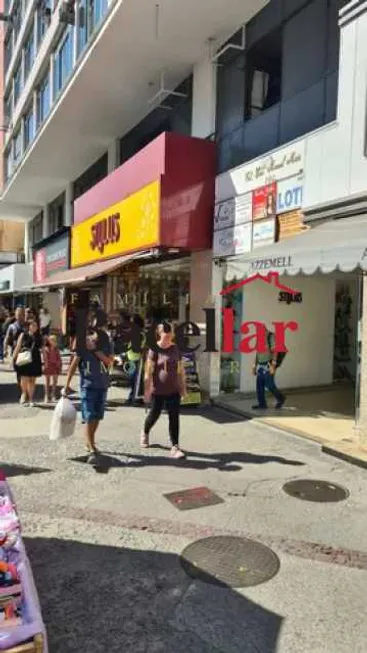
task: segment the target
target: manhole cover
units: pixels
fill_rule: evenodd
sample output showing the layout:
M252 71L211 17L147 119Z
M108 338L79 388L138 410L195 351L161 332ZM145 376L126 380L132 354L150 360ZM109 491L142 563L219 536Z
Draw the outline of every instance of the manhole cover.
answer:
M270 549L258 542L244 538L229 536L218 536L199 540L186 547L182 553L180 559L181 565L189 577L214 585L227 586L235 588L255 586L268 581L276 575L280 567L280 562L276 554Z
M0 407L0 419L24 419L33 417L37 415L39 411L37 408L26 408L19 405L12 406Z
M181 511L195 509L207 506L213 506L225 502L218 496L209 489L205 487L199 487L163 495L174 506Z
M288 495L302 500L316 502L338 502L346 499L349 495L348 490L338 485L324 481L307 479L305 480L297 480L286 483L283 487L283 489Z

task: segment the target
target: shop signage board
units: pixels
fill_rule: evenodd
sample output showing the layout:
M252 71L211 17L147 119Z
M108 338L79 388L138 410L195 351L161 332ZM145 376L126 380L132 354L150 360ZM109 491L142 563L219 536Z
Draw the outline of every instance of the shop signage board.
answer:
M214 223L214 230L217 230L249 222L252 220L252 193L247 193L245 194L216 204L215 208Z
M278 239L281 240L294 236L306 230L307 230L307 226L303 224L303 214L301 210L296 210L291 212L282 214L278 216L279 235Z
M272 244L275 242L275 238L276 222L275 218L272 219L261 221L254 223L253 228L253 241L252 241L254 249L260 247L270 244Z
M61 236L54 241L34 253L34 264L33 275L35 283L41 283L50 277L54 274L69 268L69 232Z
M71 267L77 267L142 249L156 246L159 240L160 192L160 182L154 182L117 204L73 227L72 232L71 261Z
M277 215L292 211L293 211L302 207L303 197L303 182L299 177L293 178L280 181L277 186Z
M251 251L252 235L252 222L234 226L214 232L214 241L213 246L214 256L218 256L222 257L246 253Z
M253 221L275 218L276 212L276 199L277 187L276 183L272 183L255 190L253 194L252 209Z
M303 140L279 149L271 154L260 158L250 163L240 166L217 177L216 182L216 197L217 201L223 201L231 197L241 195L272 182L277 182L284 179L301 175L304 171L305 149L305 141Z
M186 381L187 395L181 402L182 405L197 405L201 403L201 390L199 380L196 357L194 352L190 353L186 353L182 354L182 363L184 367Z

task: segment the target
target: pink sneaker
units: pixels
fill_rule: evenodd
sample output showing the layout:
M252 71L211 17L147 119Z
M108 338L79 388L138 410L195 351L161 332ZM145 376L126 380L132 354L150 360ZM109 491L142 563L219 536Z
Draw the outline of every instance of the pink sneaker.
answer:
M142 433L140 439L140 446L143 448L149 448L149 435Z
M181 459L186 458L186 454L177 446L173 446L171 450L171 457L177 459Z

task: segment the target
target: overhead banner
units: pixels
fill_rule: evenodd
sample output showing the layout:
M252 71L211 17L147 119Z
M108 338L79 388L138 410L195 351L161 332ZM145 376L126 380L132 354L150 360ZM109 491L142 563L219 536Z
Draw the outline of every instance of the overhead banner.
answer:
M159 240L160 194L160 183L157 181L150 184L119 203L112 206L98 214L73 227L72 231L71 252L71 267L77 267L147 248L156 246Z

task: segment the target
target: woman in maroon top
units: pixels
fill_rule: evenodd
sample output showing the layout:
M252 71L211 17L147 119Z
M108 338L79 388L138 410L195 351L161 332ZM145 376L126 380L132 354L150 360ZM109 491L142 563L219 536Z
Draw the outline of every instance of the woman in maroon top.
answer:
M171 325L166 322L158 326L158 343L159 350L155 352L149 349L145 373L145 402L151 401L151 407L145 422L144 428L141 438L141 446L145 448L149 447L149 435L152 428L159 418L165 405L169 419L169 433L172 445L171 456L176 459L185 458L184 454L179 447L179 414L181 397L186 396L186 385L184 371L182 364L180 351L177 345L173 343L173 333Z

